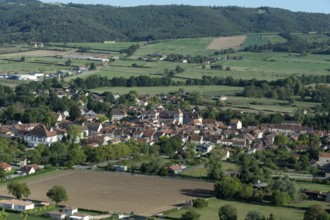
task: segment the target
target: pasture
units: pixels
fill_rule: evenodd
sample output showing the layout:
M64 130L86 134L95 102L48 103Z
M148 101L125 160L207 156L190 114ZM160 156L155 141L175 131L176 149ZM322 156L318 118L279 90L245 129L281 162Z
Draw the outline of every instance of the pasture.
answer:
M234 206L237 210L238 220L244 220L246 215L250 211L256 210L260 212L267 217L269 217L270 213L274 214L275 219L281 220L294 219L303 219L304 210L294 208L276 207L268 205L261 205L232 201L220 200L212 198L208 200L208 208L198 209L192 208L197 212L201 214L201 220L212 220L219 219L218 214L218 209L222 206L229 204ZM180 219L181 215L190 208L183 208L181 209L174 209L164 213L164 216L171 219Z
M85 171L74 171L63 171L25 180L30 188L31 192L30 199L45 201L50 201L46 196L46 192L54 185L61 185L66 188L69 196L69 201L61 203L81 208L106 211L113 211L127 213L135 212L134 214L149 216L172 208L183 203L187 200L197 197L210 197L213 189L213 183L198 181L191 181L157 177L155 176L146 176L107 172ZM5 186L1 186L0 191L1 195L9 195Z
M174 53L178 54L195 56L198 55L209 55L213 53L212 51L207 51L206 49L208 45L212 42L213 38L187 38L183 39L176 39L160 41L143 46L135 52L133 56L130 57L134 59L150 54L167 54Z
M107 91L111 91L113 93L123 94L127 94L130 91L135 91L140 95L148 94L152 95L156 95L161 93L168 94L169 92L173 92L178 91L181 87L186 92L197 92L203 94L201 95L209 96L230 95L232 95L238 92L242 91L242 87L219 86L181 86L183 87L177 86L165 86L161 87L105 87L94 89L89 90L96 93L102 93Z

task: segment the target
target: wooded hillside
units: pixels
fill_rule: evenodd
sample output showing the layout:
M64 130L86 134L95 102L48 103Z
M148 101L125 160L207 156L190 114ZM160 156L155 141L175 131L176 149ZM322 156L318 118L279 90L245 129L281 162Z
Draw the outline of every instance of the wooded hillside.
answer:
M254 32L290 32L327 31L330 26L330 15L314 13L296 13L281 9L271 8L210 7L203 7L179 5L130 7L125 8L99 5L61 4L47 4L32 0L18 0L12 1L0 0L0 43L7 42L39 41L48 42L74 42L116 40L126 40L133 41L191 37L220 36Z

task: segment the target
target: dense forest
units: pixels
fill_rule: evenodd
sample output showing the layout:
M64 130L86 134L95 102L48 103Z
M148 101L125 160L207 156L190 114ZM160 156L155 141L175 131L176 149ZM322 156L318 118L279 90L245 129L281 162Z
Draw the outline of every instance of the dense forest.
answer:
M18 0L12 1L0 0L0 43L10 43L35 41L52 42L79 42L113 40L123 40L134 41L177 38L231 35L252 32L289 32L327 31L330 24L330 15L317 13L291 12L287 10L272 8L251 8L229 7L201 7L181 5L153 6L127 7L118 7L99 5L65 4L48 4L33 0Z

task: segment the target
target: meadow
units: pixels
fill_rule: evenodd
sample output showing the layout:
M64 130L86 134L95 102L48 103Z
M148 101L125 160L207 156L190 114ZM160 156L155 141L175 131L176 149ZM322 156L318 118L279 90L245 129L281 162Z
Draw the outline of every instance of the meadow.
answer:
M165 86L161 87L105 87L94 89L89 90L96 93L102 93L108 91L115 93L122 94L126 94L130 91L135 91L140 95L148 94L152 95L156 95L161 93L166 94L170 92L178 91L181 87L185 92L191 92L189 93L196 92L203 94L201 95L209 96L232 95L233 95L237 92L238 92L242 91L242 87L219 86L182 86L184 87L176 86Z
M208 207L201 209L192 208L197 212L201 215L201 220L214 220L219 219L218 214L218 209L222 206L229 204L234 206L237 210L238 220L244 220L248 212L251 211L257 210L267 217L273 212L275 219L281 220L294 219L303 219L304 210L296 208L276 207L268 205L263 205L247 203L232 201L221 200L212 198L208 200ZM191 208L180 208L182 209L175 209L168 211L164 213L164 217L172 219L180 219L181 215L185 212L191 209Z

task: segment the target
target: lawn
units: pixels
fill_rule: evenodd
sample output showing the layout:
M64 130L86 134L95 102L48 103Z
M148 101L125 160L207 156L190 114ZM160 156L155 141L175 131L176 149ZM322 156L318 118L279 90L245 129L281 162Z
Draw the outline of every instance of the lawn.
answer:
M277 207L265 205L258 205L233 201L229 201L214 199L208 199L208 208L200 209L193 209L201 214L201 220L214 220L219 219L218 214L218 210L221 206L229 204L234 206L237 210L238 214L238 219L243 220L248 212L251 211L257 210L267 217L272 213L277 220L298 219L302 219L304 211L302 210L293 208ZM179 219L183 213L187 211L187 208L183 208L181 209L175 209L164 213L164 216L170 218Z
M195 165L197 166L193 166L189 167L183 171L180 175L185 176L183 177L188 177L199 178L203 179L207 177L207 170L204 165ZM222 170L239 170L239 166L233 163L223 161L221 164L222 164Z
M329 192L330 190L330 185L328 184L321 184L308 182L298 181L296 183L298 187L302 190L306 189L311 190L317 190L323 192Z

